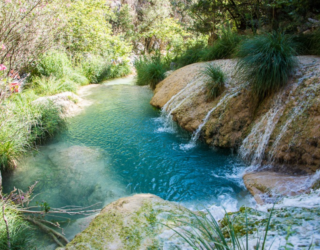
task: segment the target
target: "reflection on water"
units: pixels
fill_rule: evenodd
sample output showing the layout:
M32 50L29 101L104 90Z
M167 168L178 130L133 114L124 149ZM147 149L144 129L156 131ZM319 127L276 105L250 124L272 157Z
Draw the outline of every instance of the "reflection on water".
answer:
M239 206L247 195L241 179L243 165L227 151L216 150L204 145L200 145L188 151L183 151L179 145L186 144L190 139L190 134L178 129L175 133L167 133L159 128L163 125L159 119L159 112L148 105L153 92L149 88L125 84L122 79L89 89L90 93L84 97L94 103L80 115L69 120L69 128L49 144L40 148L36 154L22 160L18 169L10 176L4 177L4 188L6 193L14 187L25 189L35 181L39 181L39 185L36 191L39 195L36 200L48 202L51 207L59 207L67 205L87 206L101 201L104 205L118 198L136 193L152 193L170 201L181 202L189 207L196 208L214 204L218 205L232 199L235 206ZM69 238L81 230L80 227L69 234ZM130 83L133 79L124 79L125 83Z

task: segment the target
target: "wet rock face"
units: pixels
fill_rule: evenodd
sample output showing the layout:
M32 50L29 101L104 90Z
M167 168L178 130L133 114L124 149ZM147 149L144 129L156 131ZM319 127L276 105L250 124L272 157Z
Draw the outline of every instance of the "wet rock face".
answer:
M269 97L259 104L252 94L248 85L240 80L235 74L236 60L218 60L211 63L221 68L226 77L226 87L223 93L213 101L207 101L205 84L207 80L198 73L205 67L204 63L189 65L174 72L157 86L154 96L151 101L152 106L164 109L183 128L191 132L195 131L202 123L209 111L214 110L201 131L201 138L211 145L219 147L238 148L243 159L254 165L260 166L272 163L274 170L294 174L302 174L313 173L320 168L320 57L298 57L299 64L294 73L292 78L286 87ZM225 101L220 103L224 97Z

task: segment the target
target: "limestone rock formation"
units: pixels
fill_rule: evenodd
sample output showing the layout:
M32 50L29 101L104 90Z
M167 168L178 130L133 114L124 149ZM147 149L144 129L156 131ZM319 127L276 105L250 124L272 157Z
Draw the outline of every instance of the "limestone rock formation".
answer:
M176 71L158 85L151 103L154 107L163 108L183 128L191 132L195 131L203 121L209 111L213 111L201 132L201 138L211 145L218 147L239 149L241 156L250 163L261 166L271 163L276 171L304 174L313 173L320 167L320 57L299 57L299 65L287 86L265 100L259 106L257 101L253 96L247 83L240 81L235 72L236 60L218 60L210 63L220 67L226 76L226 90L214 100L207 102L205 89L206 79L200 73L206 63L200 63L187 66Z
M235 72L236 60L218 60L210 63L220 67L226 76L226 87L223 93L214 100L208 101L206 97L206 79L201 72L206 63L199 63L187 66L174 72L157 86L151 104L156 107L160 108L183 128L193 133L201 126L200 138L213 146L225 148L235 148L243 159L257 170L267 166L271 172L253 173L244 177L245 184L260 204L271 197L275 197L275 193L282 195L292 195L308 191L311 187L300 184L310 179L310 175L320 169L320 57L312 56L298 56L299 63L288 85L259 104L252 94L250 88L246 82L242 82ZM291 190L292 185L296 187L297 182L301 187L294 191Z
M170 214L181 215L186 213L187 209L163 200L156 196L149 194L142 194L117 200L104 208L101 212L91 223L87 229L80 233L64 248L59 248L60 250L101 249L117 249L121 250L132 249L158 249L163 245L164 241L168 242L170 236L172 238L173 232L160 236L164 231L170 229L163 225L170 225Z

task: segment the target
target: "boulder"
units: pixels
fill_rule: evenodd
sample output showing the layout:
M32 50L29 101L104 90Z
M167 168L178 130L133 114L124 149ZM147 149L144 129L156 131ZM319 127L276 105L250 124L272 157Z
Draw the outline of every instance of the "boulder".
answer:
M257 203L261 205L265 203L275 203L279 197L286 196L293 196L301 194L310 191L313 183L312 176L308 175L300 176L294 176L280 173L272 172L268 172L264 172L248 173L243 178L245 185L250 192L254 197Z
M172 240L173 232L160 236L165 231L170 229L164 225L172 225L170 218L171 215L185 215L188 210L175 204L163 200L155 195L147 194L139 194L131 197L123 198L106 206L96 218L90 223L89 227L79 234L64 248L57 248L60 250L64 250L97 249L101 250L106 249L118 250L133 249L162 249L163 243Z

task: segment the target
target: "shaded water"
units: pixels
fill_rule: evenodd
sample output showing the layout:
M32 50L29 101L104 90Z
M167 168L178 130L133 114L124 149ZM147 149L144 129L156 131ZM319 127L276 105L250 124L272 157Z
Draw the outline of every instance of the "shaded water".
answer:
M84 98L94 103L81 114L70 119L68 129L48 144L39 148L39 152L20 161L19 167L13 174L4 178L4 191L9 192L14 186L20 189L25 190L36 181L40 181L36 191L37 196L36 200L48 202L51 207L61 207L67 205L87 206L101 201L101 207L119 198L136 193L151 193L170 201L180 202L191 208L201 208L205 206L233 204L234 209L245 203L245 199L249 197L242 182L241 173L244 169L244 165L228 151L217 150L201 144L186 152L179 147L190 141L190 134L178 129L173 133L161 132L162 123L159 111L151 107L149 103L153 93L149 88L132 85L133 79L128 78L114 81L91 88ZM83 228L75 226L72 232L65 231L70 239Z

